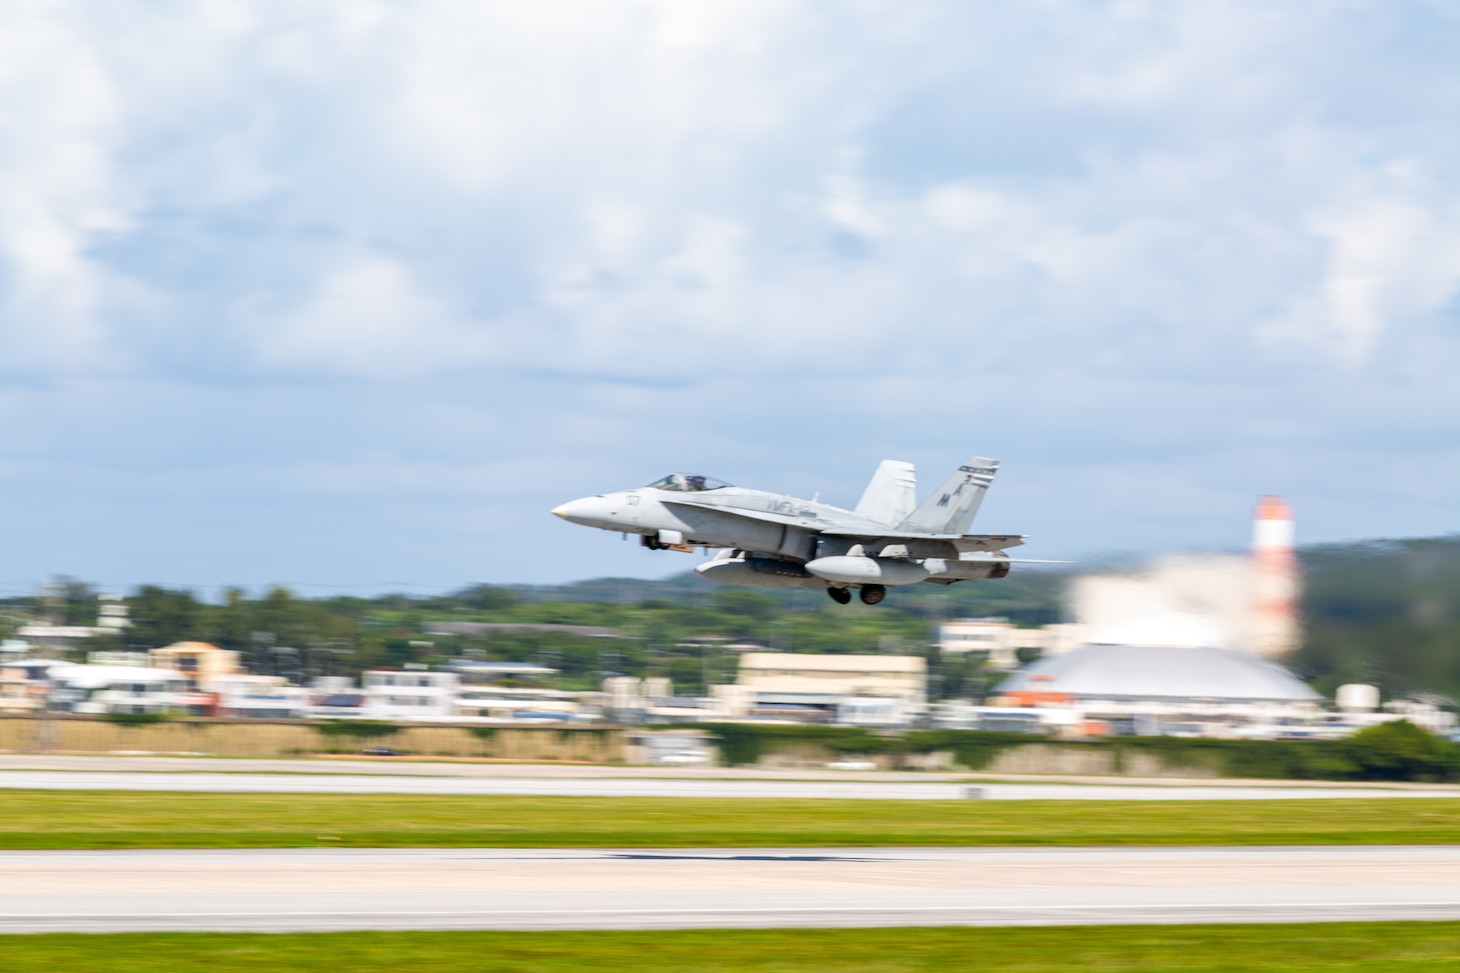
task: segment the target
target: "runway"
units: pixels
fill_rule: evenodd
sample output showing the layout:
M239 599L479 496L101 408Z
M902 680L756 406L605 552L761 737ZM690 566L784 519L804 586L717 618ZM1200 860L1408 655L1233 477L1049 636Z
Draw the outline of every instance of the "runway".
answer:
M514 795L592 797L944 800L1233 800L1405 797L1460 797L1457 788L1380 788L1337 785L1324 786L1193 784L1182 785L997 783L970 785L945 781L730 779L711 778L462 776L340 773L245 773L0 770L0 789L111 790L178 792L455 795Z
M943 849L939 848L566 850L541 849L0 852L0 923L2 932L218 930L287 931L386 929L574 929L1343 921L1377 919L1460 919L1460 846L1407 847Z

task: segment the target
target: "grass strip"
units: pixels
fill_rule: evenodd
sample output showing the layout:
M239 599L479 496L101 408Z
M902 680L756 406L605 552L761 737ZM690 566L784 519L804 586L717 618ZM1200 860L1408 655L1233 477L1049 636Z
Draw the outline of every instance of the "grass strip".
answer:
M1460 844L1460 800L1399 798L1200 801L953 801L567 797L167 793L124 791L0 790L0 849L344 847L696 847L928 845L1157 845Z
M1139 971L1143 973L1210 973L1238 971L1431 973L1460 966L1460 922L998 928L912 928L820 930L729 930L514 933L492 932L364 932L304 934L44 934L0 937L5 969L13 973L66 970L105 970L109 973L259 973L318 973L364 973L372 971L439 973L615 971L725 973L754 970L901 973L974 969L984 973L1042 973L1046 971Z

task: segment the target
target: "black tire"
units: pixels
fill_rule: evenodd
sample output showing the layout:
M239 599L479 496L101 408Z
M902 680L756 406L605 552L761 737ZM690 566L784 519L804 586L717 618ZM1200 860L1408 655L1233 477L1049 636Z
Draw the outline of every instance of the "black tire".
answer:
M883 601L886 595L886 590L884 586L880 585L863 585L860 590L860 597L862 602L868 605L874 605Z
M835 602L843 605L848 604L851 600L851 593L849 589L845 588L832 587L827 589L828 596Z

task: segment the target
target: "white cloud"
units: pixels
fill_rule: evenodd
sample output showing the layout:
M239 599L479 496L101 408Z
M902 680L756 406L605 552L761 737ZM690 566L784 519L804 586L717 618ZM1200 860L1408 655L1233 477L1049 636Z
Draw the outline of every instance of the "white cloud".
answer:
M425 291L404 264L377 255L352 256L329 268L303 303L279 315L257 307L244 313L243 331L264 365L290 370L348 374L374 378L412 377L442 371L477 368L492 364L494 340L488 328L455 318L452 312Z
M1049 468L1049 505L1098 465L1097 510L1057 522L1066 533L1139 516L1125 488L1133 477L1171 485L1170 524L1263 474L1298 485L1320 465L1293 456L1405 451L1403 469L1453 469L1436 443L1453 440L1453 305L1460 276L1456 114L1460 77L1443 42L1460 28L1414 7L1306 2L1176 5L1140 2L1008 4L867 0L832 8L800 0L487 3L336 0L322 4L31 4L0 15L0 373L45 384L110 372L134 376L129 389L88 378L118 416L186 415L131 403L148 384L180 382L227 392L230 417L286 388L322 390L291 405L342 430L324 469L356 470L362 440L430 440L436 455L400 454L408 469L464 468L464 442L502 462L564 470L563 458L637 480L684 454L808 480L910 441L934 453L974 438L1063 461ZM71 443L95 414L57 415L0 389L0 411ZM367 465L366 481L385 494L426 488ZM190 438L181 429L132 447L153 458ZM280 427L229 426L260 454ZM1243 478L1206 483L1237 455L1249 464ZM397 395L411 426L370 408Z
M126 6L129 35L178 48L164 69L141 60L141 43L121 43L58 12L35 28L81 63L74 114L75 151L52 167L54 138L36 140L44 174L16 172L17 200L59 200L39 216L11 220L15 261L31 280L10 298L43 302L89 346L117 327L120 284L182 300L179 319L216 317L219 298L194 296L195 280L112 265L87 252L103 240L150 250L159 212L185 213L220 251L208 267L236 307L292 300L279 327L254 328L252 361L293 370L305 363L354 374L390 374L364 358L401 349L402 313L422 319L401 367L410 374L496 363L644 377L716 367L754 375L762 364L883 370L911 338L939 345L976 336L1022 356L1054 336L1111 354L1130 332L1166 323L1154 357L1205 359L1214 343L1261 355L1288 338L1328 347L1337 359L1363 359L1384 319L1395 332L1445 305L1451 272L1433 257L1415 270L1411 252L1460 231L1439 179L1393 204L1422 213L1422 226L1379 199L1354 205L1351 186L1378 178L1369 146L1334 127L1315 129L1303 75L1322 59L1311 48L1342 26L1343 14L1306 4L1184 8L1138 3L1056 5L1025 15L867 2L839 23L838 46L818 43L829 21L803 2L475 5L438 0L413 7L337 2L298 16L282 6L242 15L207 6L182 21ZM961 174L919 186L871 164L881 119L945 87L975 107L1011 98L1025 113L975 133L988 144L1067 121L1070 109L1106 120L1124 141L1073 143L1060 176L1015 179L980 172L976 153ZM1034 41L1018 72L987 35L1001 29ZM142 327L121 343L145 360L157 329ZM357 350L323 355L338 330L358 332ZM267 251L232 267L226 250L256 242ZM335 256L342 239L367 262L352 270ZM981 57L953 57L968 35Z
M63 373L107 367L108 337L103 324L104 302L126 297L126 289L85 252L93 236L125 230L130 223L125 190L110 152L113 135L123 123L119 94L96 52L64 24L33 6L15 11L0 34L0 143L7 147L0 160L0 255L8 282L0 306L0 370L13 372L18 366Z
M1323 241L1326 253L1323 278L1310 291L1296 299L1285 315L1264 325L1262 335L1275 342L1296 343L1326 349L1347 362L1357 364L1368 360L1387 332L1448 308L1460 287L1460 208L1439 193L1422 193L1366 196L1311 217L1311 232Z

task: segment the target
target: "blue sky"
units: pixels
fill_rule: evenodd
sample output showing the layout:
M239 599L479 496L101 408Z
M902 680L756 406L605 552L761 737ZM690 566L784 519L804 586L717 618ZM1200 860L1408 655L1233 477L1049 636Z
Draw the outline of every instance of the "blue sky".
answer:
M106 585L291 583L306 592L663 575L695 563L556 521L546 510L567 498L646 482L676 468L850 505L880 458L916 461L926 488L973 452L1005 463L978 527L1032 534L1029 557L1242 547L1259 493L1289 495L1305 542L1454 532L1460 507L1460 126L1460 15L1442 2L880 2L338 2L330 3L20 2L0 14L0 586L19 592L58 572Z

